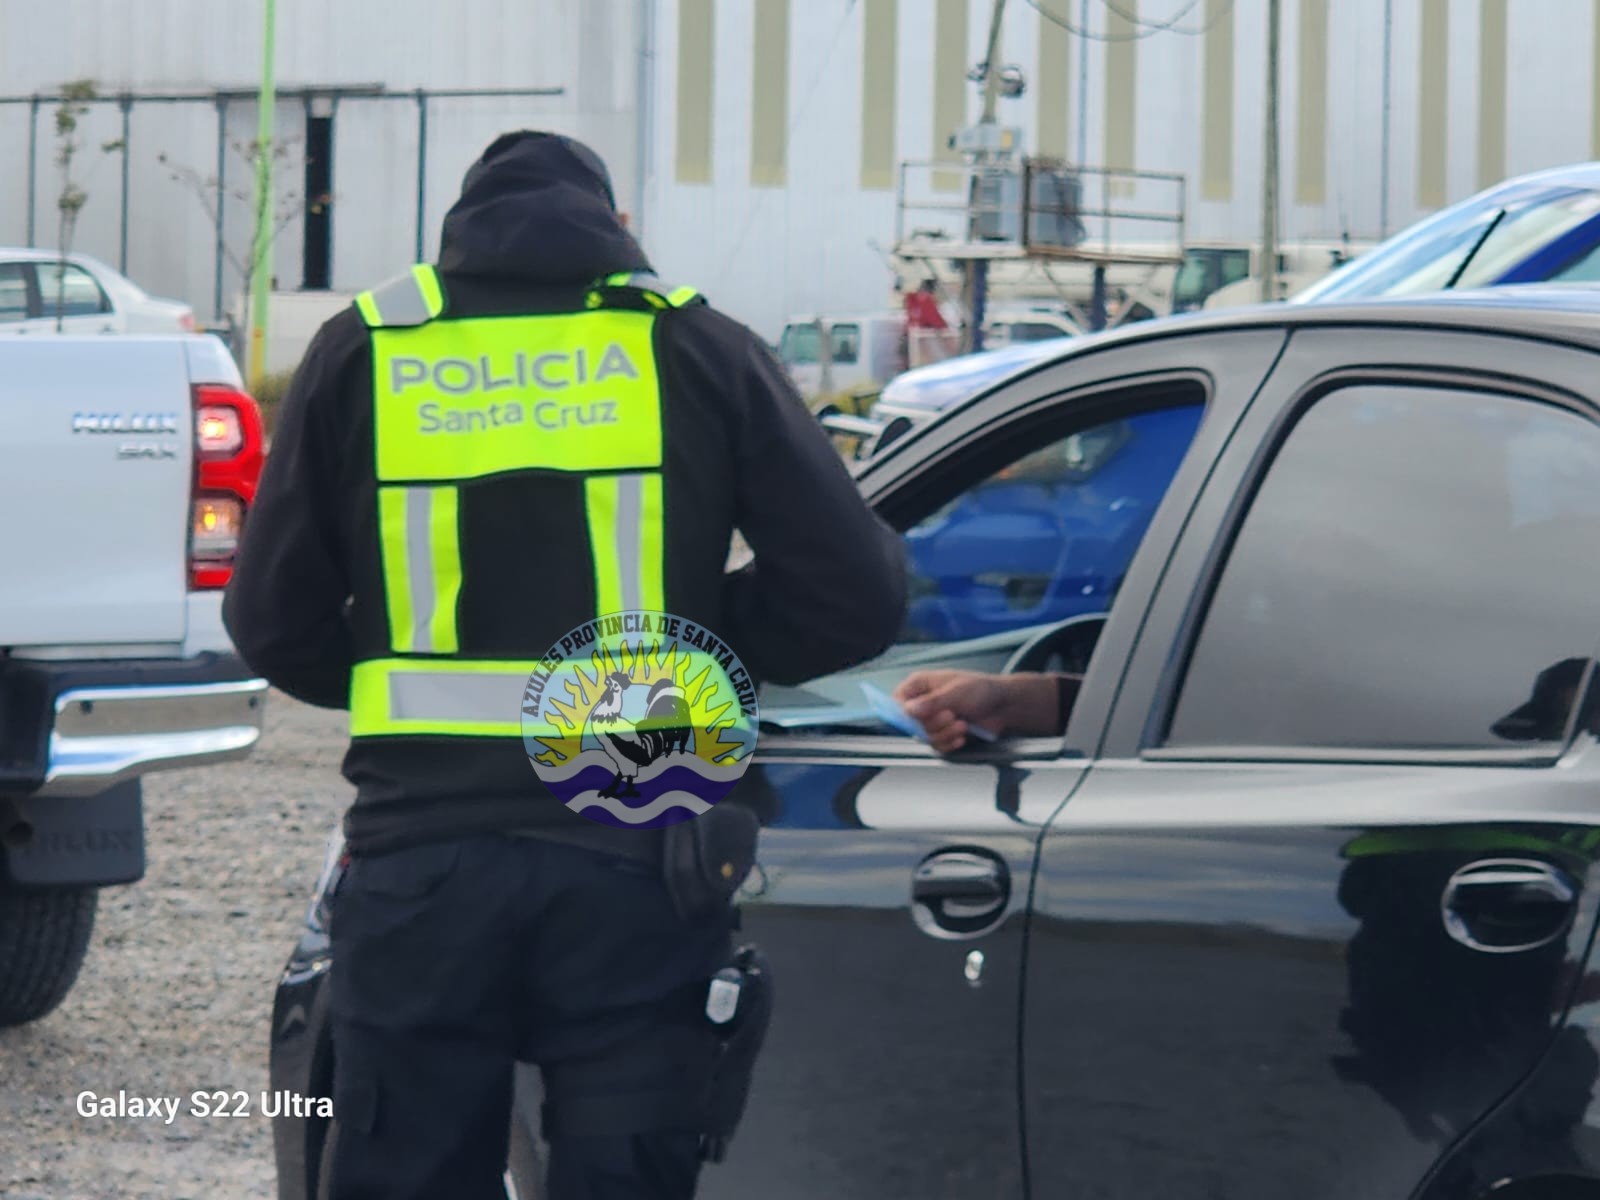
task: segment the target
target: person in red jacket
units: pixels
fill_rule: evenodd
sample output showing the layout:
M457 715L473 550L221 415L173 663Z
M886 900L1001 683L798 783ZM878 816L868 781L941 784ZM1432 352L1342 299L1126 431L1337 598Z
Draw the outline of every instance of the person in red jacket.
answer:
M907 326L908 356L909 365L916 366L948 357L953 351L949 334L949 328L938 303L936 281L930 278L923 281L916 290L907 294L904 303Z

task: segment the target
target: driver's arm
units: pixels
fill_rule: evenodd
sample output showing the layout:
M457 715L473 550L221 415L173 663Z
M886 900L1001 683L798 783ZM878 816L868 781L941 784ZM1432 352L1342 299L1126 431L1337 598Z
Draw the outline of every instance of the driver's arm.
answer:
M922 724L934 748L945 754L966 744L970 725L978 725L1000 736L1057 736L1063 734L1081 683L1081 676L1037 673L993 674L956 670L925 670L908 675L896 688L894 696L907 713Z

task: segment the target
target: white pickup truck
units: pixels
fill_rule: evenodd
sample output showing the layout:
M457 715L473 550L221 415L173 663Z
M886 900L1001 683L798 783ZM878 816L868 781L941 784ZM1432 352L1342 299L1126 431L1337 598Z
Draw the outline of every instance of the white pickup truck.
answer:
M220 621L220 597L231 571L232 553L262 465L263 440L259 413L221 342L211 336L14 338L0 341L0 1028L40 1018L58 1005L74 984L87 950L100 888L141 879L145 868L140 776L150 771L243 757L259 739L266 688L238 659Z

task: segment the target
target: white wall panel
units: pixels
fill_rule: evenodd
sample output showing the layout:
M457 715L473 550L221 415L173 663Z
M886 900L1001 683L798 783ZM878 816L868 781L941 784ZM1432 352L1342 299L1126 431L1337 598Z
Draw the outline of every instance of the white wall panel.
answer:
M1586 161L1590 156L1589 98L1592 88L1587 86L1593 70L1593 24L1597 16L1594 0L1547 0L1534 11L1524 3L1509 4L1507 81L1508 105L1506 163L1508 174L1515 175L1567 163Z

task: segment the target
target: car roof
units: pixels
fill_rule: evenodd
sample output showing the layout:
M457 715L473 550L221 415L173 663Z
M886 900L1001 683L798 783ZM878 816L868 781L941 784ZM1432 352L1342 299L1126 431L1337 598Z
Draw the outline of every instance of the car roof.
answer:
M973 366L987 357L1000 369L981 373L970 393L938 411L949 411L993 394L1034 373L1110 347L1133 346L1170 337L1201 335L1246 329L1361 328L1456 329L1566 343L1600 351L1600 286L1582 283L1539 283L1401 297L1295 305L1278 302L1159 318L1095 334L1024 344L1036 354L1031 360L994 363L1005 351L962 357ZM855 474L863 475L882 460L876 455L860 461ZM964 359L947 360L952 369Z
M63 255L60 251L38 248L12 247L0 247L0 257L10 260L41 261L58 261L64 258L71 260L87 260L90 256L74 251Z
M985 315L986 321L1006 321L1010 322L1035 321L1053 322L1062 321L1077 325L1070 315L1057 309L1045 307L1016 307L1002 306L989 308Z
M786 318L786 326L795 325L807 326L823 320L834 323L897 322L903 319L903 314L893 310L879 310L873 312L853 313L847 312L841 313L797 314Z
M1080 339L1070 335L1060 337L1019 343L991 350L955 355L945 359L913 368L897 376L886 385L885 392L892 388L896 394L915 393L925 387L957 383L984 384L1004 378L1016 370L1060 357L1059 351Z
M1135 343L1164 337L1245 328L1301 328L1359 326L1458 328L1560 341L1600 351L1600 286L1584 283L1535 283L1465 291L1292 305L1281 302L1198 312L1152 320L1063 342L1058 361L1113 344Z
M1567 186L1594 189L1600 189L1600 161L1570 164L1544 169L1508 179L1498 185L1477 194L1481 196L1508 189L1516 189L1535 184L1557 187Z

